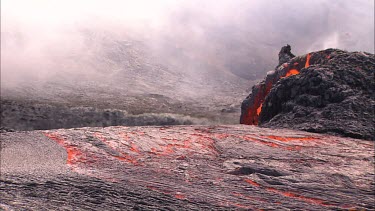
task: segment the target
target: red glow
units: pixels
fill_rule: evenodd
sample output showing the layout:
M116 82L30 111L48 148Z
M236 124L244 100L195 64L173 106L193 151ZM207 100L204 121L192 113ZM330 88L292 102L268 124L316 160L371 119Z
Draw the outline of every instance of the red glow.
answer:
M99 133L94 133L95 137L102 141L102 142L115 151L116 151L122 156L112 156L116 159L120 161L124 161L128 163L130 163L134 165L139 165L137 159L131 156L126 154L127 153L120 152L115 148L117 147L112 146L111 142L106 139L103 135Z
M296 75L300 73L297 69L292 69L288 71L284 77L282 77L280 78L288 77L292 75Z
M177 193L176 195L175 193L175 198L180 199L181 200L186 199L185 195L181 194L182 193Z
M315 198L307 197L291 192L278 190L274 188L266 188L267 191L269 191L277 193L286 197L293 198L304 201L311 204L315 204L323 206L328 206L330 205L326 202L320 199Z
M251 141L264 145L275 148L279 148L292 151L299 150L302 148L299 146L283 146L283 145L272 142L267 141L263 140L259 139L261 138L257 138L246 136L242 136L244 137L238 137L245 140Z
M310 61L311 55L309 54L308 53L306 59L305 68L306 68L310 66Z
M257 109L257 115L259 116L262 109L262 104L264 103L260 104L260 105Z
M266 97L270 91L274 83L276 83L278 78L277 79L276 76L267 77L266 80L260 84L256 85L256 88L257 92L252 94L254 94L252 105L251 105L247 108L246 115L241 116L241 124L254 125L258 125L259 116L262 110L262 105ZM286 63L282 64L283 69L286 71L285 75L280 77L281 78L290 77L288 76L296 75L300 73L299 69L296 69L299 64L298 62L294 62L293 67L297 67L295 68L291 68L292 66ZM310 66L311 53L310 55L310 53L306 55L305 69L306 68Z
M244 179L244 181L254 186L259 187L260 187L260 184L259 184L252 180L248 179Z
M271 187L266 187L259 184L249 179L245 179L244 181L253 186L265 189L267 191L276 193L282 195L286 197L293 198L304 201L308 203L315 204L323 206L328 206L330 205L326 202L320 199L308 197L303 196L292 192L279 190Z
M67 143L63 138L56 134L52 133L44 133L44 135L58 143L60 146L64 147L67 153L67 159L66 163L71 166L77 164L86 160L84 155L83 152L76 147L73 146Z
M270 135L272 136L265 136L265 138L268 138L284 142L295 141L306 141L320 139L316 137L286 137L278 136L274 136Z
M130 150L137 153L140 153L139 149L137 147L137 145L136 145L133 143L132 142Z

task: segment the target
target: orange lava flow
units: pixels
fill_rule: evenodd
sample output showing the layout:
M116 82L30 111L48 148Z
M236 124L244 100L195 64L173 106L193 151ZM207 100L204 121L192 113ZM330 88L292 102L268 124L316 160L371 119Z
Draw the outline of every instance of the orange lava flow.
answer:
M306 68L310 66L310 61L311 55L309 54L308 53L306 59L305 68Z
M254 186L265 189L267 191L276 193L282 195L286 197L293 198L304 201L308 203L315 204L323 206L329 206L329 204L323 200L315 198L307 197L291 192L279 190L274 188L269 187L265 187L249 179L244 179L245 182L253 186Z
M244 116L243 120L241 120L241 124L254 125L258 125L258 121L259 115L261 111L262 107L261 106L263 103L265 98L268 94L272 88L273 85L271 81L269 81L264 84L259 85L259 92L257 93L256 94L254 102L254 104L247 109L247 115Z
M82 162L86 159L84 159L82 151L81 151L75 147L68 144L63 138L56 134L52 133L44 133L44 135L53 140L61 146L64 147L67 153L67 159L66 163L71 166L72 165L74 165L80 162Z
M247 108L246 115L242 116L240 122L241 124L254 125L258 125L258 122L259 116L262 110L262 105L266 97L270 91L272 87L274 82L272 78L271 80L266 80L265 83L260 84L256 87L258 91L255 93L254 100L252 104L252 105ZM296 67L296 68L292 68L288 63L284 63L282 66L288 69L285 75L280 77L281 78L289 77L290 76L300 74L300 72L297 68L298 62L294 62L292 65ZM311 55L310 53L306 55L305 69L306 68L310 66L310 61Z
M300 73L297 69L292 69L288 71L284 77L280 77L283 78L288 77L292 75L296 75Z
M259 184L252 180L248 179L244 179L244 181L254 186L260 187L260 184Z
M320 138L314 137L287 137L277 136L269 135L271 136L266 136L261 138L267 138L276 140L284 142L293 141L303 141L316 140Z
M299 146L285 146L275 143L262 140L257 138L246 136L241 136L243 137L238 136L238 137L248 141L252 141L261 144L271 147L275 148L279 148L291 151L299 150L302 148Z
M262 104L264 103L261 103L259 107L257 109L257 115L259 116L262 109Z
M134 165L140 165L137 160L137 159L131 156L117 150L115 147L111 146L111 143L106 139L99 133L95 133L94 136L97 138L113 150L119 153L122 156L114 156L112 155L114 158L120 161L124 161L128 163L130 163ZM130 150L135 152L139 149L133 148L136 146L132 146L130 149Z
M274 188L266 188L266 190L282 195L286 197L294 198L300 200L304 201L308 203L324 206L328 206L330 205L326 202L320 199L313 198L309 197L307 197L290 192L278 190Z

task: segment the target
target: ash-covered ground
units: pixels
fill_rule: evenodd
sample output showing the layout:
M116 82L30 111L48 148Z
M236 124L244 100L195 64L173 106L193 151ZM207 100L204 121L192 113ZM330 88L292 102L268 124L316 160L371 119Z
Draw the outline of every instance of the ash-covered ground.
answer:
M7 210L190 210L373 210L375 202L374 193L374 142L298 131L260 128L255 126L237 125L231 126L180 126L158 127L120 127L65 129L42 131L2 133L1 146L0 208Z

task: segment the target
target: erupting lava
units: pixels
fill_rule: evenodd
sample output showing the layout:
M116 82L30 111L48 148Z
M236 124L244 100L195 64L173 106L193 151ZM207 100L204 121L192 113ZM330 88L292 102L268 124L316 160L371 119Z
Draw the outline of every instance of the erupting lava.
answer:
M301 73L296 69L292 69L288 71L285 76L281 77L282 78L288 77L292 75L295 75Z
M307 54L306 63L305 64L305 68L306 68L310 66L310 61L311 55L309 54L311 53ZM328 57L327 57L328 59L330 58Z
M271 90L273 85L276 84L279 79L288 77L294 75L300 74L300 69L310 67L310 61L311 55L310 53L303 57L300 58L295 61L290 61L290 63L284 63L279 67L282 69L277 69L275 73L267 75L266 79L258 85L253 87L252 94L254 96L251 100L247 98L244 102L243 107L247 107L244 115L242 113L240 123L243 124L254 125L258 125L258 120L261 113L264 100ZM305 64L304 66L299 64Z
M257 114L259 117L262 107L263 103L261 103L259 107L257 109Z

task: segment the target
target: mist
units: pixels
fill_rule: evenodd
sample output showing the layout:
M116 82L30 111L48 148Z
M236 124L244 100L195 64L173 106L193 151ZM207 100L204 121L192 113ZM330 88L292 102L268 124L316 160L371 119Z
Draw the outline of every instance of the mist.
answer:
M297 55L328 48L338 48L350 51L365 51L374 53L374 0L355 0L340 1L318 0L303 1L295 0L282 1L264 0L237 0L177 1L173 0L101 1L14 0L3 0L1 4L1 90L3 95L7 93L41 96L48 98L82 95L97 97L95 90L90 94L91 89L98 89L114 96L126 93L139 94L152 93L180 99L187 98L225 96L241 92L245 93L253 81L260 79L277 64L277 54L280 48L287 43L291 45L293 53Z

